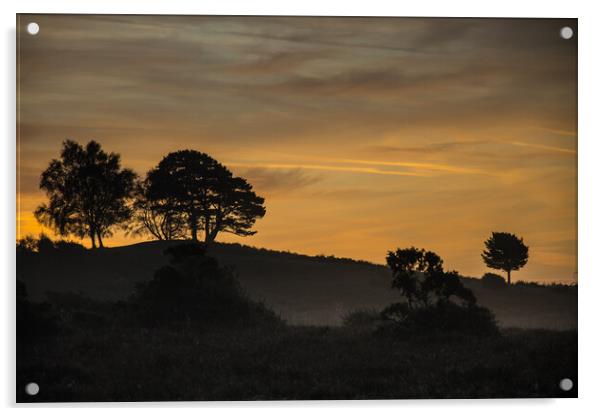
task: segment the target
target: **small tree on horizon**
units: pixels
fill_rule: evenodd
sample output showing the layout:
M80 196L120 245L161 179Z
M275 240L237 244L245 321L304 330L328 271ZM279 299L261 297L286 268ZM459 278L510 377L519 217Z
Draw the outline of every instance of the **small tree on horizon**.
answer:
M505 232L492 232L492 236L485 241L485 245L486 249L482 252L481 256L487 267L499 270L504 270L507 274L507 284L511 285L511 271L518 270L527 264L529 255L529 248L524 244L523 239L513 234Z
M96 141L91 141L84 147L73 140L66 140L63 145L59 159L53 159L46 170L41 175L39 187L46 192L49 202L39 206L34 213L37 220L42 224L53 229L61 236L75 235L81 239L89 237L93 248L99 247L103 247L102 237L111 236L113 227L122 223L130 218L131 210L127 204L134 189L135 173L131 170L121 168L119 154L104 152Z

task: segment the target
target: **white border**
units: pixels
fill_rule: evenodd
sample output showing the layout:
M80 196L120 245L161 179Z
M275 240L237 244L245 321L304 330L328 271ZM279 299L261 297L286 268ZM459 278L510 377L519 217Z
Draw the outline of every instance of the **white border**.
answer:
M310 411L325 414L340 409L354 415L374 411L384 414L408 413L458 415L506 415L516 412L544 413L548 415L595 414L599 409L601 339L600 300L602 293L602 277L598 261L601 235L602 200L600 196L601 162L600 108L602 63L602 17L595 1L542 1L508 0L496 2L476 1L392 1L372 0L363 2L315 0L304 0L293 3L274 0L232 1L149 0L93 1L32 1L22 0L15 4L2 3L3 47L2 81L4 94L0 114L6 133L0 151L2 159L0 166L2 203L0 207L0 239L3 270L2 312L1 358L3 362L0 384L1 403L12 411L34 412L41 405L18 410L14 408L14 293L15 186L15 13L83 13L297 15L505 17L579 17L579 273L580 277L579 302L579 400L490 400L343 402L173 403L66 405L53 405L43 412L51 414L80 413L83 407L92 407L86 411L96 414L105 414L108 407L125 407L129 409L114 409L117 413L149 407L149 414L163 414L167 408L195 412L227 413L241 411L251 415L278 414L305 414Z

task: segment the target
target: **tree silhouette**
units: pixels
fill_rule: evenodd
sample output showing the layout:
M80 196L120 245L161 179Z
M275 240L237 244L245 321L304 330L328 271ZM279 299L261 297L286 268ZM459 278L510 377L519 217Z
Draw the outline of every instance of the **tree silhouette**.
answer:
M127 228L127 233L135 236L147 234L151 235L159 240L172 240L184 238L186 233L186 220L184 215L180 211L176 210L177 205L175 200L167 196L153 198L149 191L149 181L145 180L137 184L133 204L134 212L131 224ZM168 194L163 192L164 195Z
M394 252L389 252L386 260L393 273L392 287L400 290L401 294L407 299L407 306L411 309L418 304L425 307L430 305L433 301L439 303L447 303L452 296L456 296L469 306L477 303L473 293L462 284L459 274L455 271L444 271L442 259L436 253L413 247L405 249L398 249Z
M248 236L257 233L251 230L257 218L262 218L265 214L264 199L254 193L251 186L245 179L233 176L227 168L206 154L192 150L184 150L171 153L164 157L157 167L148 172L147 177L148 191L147 196L150 202L163 200L169 208L184 215L192 239L197 241L199 231L204 231L204 242L209 243L214 241L219 232L226 232L241 236Z
M96 141L91 141L84 147L74 141L66 140L63 145L59 159L53 159L46 170L42 173L39 187L45 191L49 201L36 209L35 216L40 223L54 229L57 233L64 236L73 235L82 238L87 236L91 239L92 247L96 249L96 239L99 247L103 247L102 237L112 236L112 228L130 218L131 210L126 203L131 196L134 188L135 175L133 171L120 168L120 155L113 153L107 154Z
M528 262L529 252L528 246L524 244L522 239L513 234L504 232L492 232L492 236L485 241L485 249L481 255L486 265L491 268L506 271L507 275L507 284L511 285L511 271L520 269Z

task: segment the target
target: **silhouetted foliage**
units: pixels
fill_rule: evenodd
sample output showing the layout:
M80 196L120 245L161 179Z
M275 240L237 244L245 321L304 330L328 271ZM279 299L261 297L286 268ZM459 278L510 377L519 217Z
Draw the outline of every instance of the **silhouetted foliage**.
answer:
M493 273L486 273L482 276L481 281L481 282L485 287L494 288L505 288L506 286L506 280L501 276L497 274Z
M474 304L476 300L472 292L462 284L459 274L455 271L443 271L443 260L433 252L412 247L405 249L398 249L394 252L389 252L386 260L393 273L392 287L399 290L406 299L410 309L418 305L427 306L434 302L447 302L454 295L467 305Z
M491 268L506 271L507 275L507 284L511 285L511 271L520 269L528 262L529 252L528 246L524 244L522 239L513 234L504 232L492 232L492 236L485 241L485 249L481 255L486 265Z
M98 240L98 246L103 247L102 237L112 236L112 228L130 218L131 210L127 205L127 201L131 197L134 187L135 173L128 169L120 169L120 155L113 153L106 154L97 142L91 141L84 147L74 141L68 140L63 143L60 158L52 160L49 166L41 175L40 188L44 190L49 200L47 204L40 205L35 212L35 216L42 224L52 228L61 235L74 235L80 238L89 237L94 249Z
M261 303L250 300L230 271L220 268L216 260L206 255L203 245L196 243L186 243L168 248L164 253L170 257L170 265L157 270L152 280L138 284L131 302L135 305L141 318L144 323L153 326L170 323L221 324L257 324L266 323L275 324L281 322L274 313L266 308Z
M186 234L187 219L184 212L180 211L178 207L178 201L171 196L169 190L160 192L156 191L151 195L148 179L137 184L136 189L133 206L134 210L132 221L127 230L128 234L136 236L148 234L159 240L174 240L184 238Z
M343 326L358 329L375 329L379 325L382 320L381 315L376 309L362 309L348 312L343 318Z
M392 324L396 332L411 333L446 331L455 331L481 335L497 334L497 326L493 314L487 309L476 305L476 299L472 291L463 285L458 272L444 270L442 260L436 253L413 247L405 249L398 249L394 252L388 252L387 263L393 272L392 287L399 290L406 301L389 305L381 313L381 319ZM453 302L454 297L460 301L460 305Z
M395 303L384 309L381 314L382 319L394 324L386 328L390 329L397 333L409 335L424 334L432 334L454 332L479 336L487 336L499 334L499 330L493 314L489 309L475 305L464 306L449 302L441 302L418 308L409 308L406 303Z
M512 284L513 287L522 288L550 289L557 292L576 292L578 289L578 284L576 283L565 284L565 283L552 282L548 283L534 282L518 281Z
M16 246L17 257L38 253L43 254L58 252L64 253L68 252L72 253L85 251L85 247L79 243L62 239L54 241L44 233L41 233L37 239L30 235L24 237L18 240Z
M167 154L156 167L147 173L145 197L149 200L151 207L158 205L166 212L178 212L184 215L192 239L197 242L199 230L204 232L204 241L208 243L213 242L219 232L226 232L241 236L248 236L257 233L251 230L257 218L262 218L265 214L264 199L254 193L251 186L245 179L233 176L227 168L206 154L191 150L185 150Z
M54 243L50 237L43 233L41 233L37 242L37 251L41 254L45 254L53 252L55 250L55 246Z
M18 240L16 246L16 250L17 256L20 254L24 254L37 252L38 248L38 241L32 235L28 235Z

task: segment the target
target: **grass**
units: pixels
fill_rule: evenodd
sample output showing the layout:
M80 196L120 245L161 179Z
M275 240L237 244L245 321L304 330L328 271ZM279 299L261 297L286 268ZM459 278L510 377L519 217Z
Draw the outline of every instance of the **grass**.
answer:
M17 398L18 402L91 401L243 400L366 399L497 398L522 397L576 397L577 386L567 394L558 389L558 382L565 377L577 380L577 337L575 331L521 330L504 330L500 336L481 338L448 335L402 339L388 335L354 331L348 328L278 326L270 328L227 329L190 327L143 329L128 329L115 324L95 328L79 328L18 348L17 377ZM32 381L41 385L38 396L26 396L23 386Z

